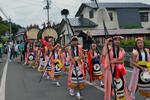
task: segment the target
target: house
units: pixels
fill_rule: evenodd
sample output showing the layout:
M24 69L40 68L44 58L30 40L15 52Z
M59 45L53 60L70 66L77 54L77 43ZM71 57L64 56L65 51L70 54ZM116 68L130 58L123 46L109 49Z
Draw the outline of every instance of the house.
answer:
M123 29L123 26L129 24L139 24L140 27L146 28L150 28L150 5L142 3L137 2L133 3L122 2L122 3L112 3L107 2L109 3L98 3L98 6L101 7L105 7L107 10L109 14L111 22L107 23L106 24L108 30L113 30L120 31L120 29ZM80 31L89 29L92 30L90 31L103 30L103 25L102 23L98 23L96 16L97 7L96 3L92 2L90 3L82 3L77 12L75 15L76 18L69 18L69 20L74 31L77 35L83 33ZM60 24L60 26L58 30L59 33L66 29L65 35L61 42L62 46L64 44L63 42L64 40L66 44L67 42L68 44L69 38L67 31L67 24L66 24L64 19L63 19ZM82 37L79 37L80 44L83 44L84 41ZM69 31L72 35L72 32L70 28L69 27ZM128 32L124 30L123 30L121 31ZM103 44L102 42L100 43ZM124 34L126 34L125 32ZM104 40L100 40L102 41Z
M145 28L149 28L150 26L150 5L142 3L128 3L125 2L121 3L98 3L98 6L101 7L105 7L107 10L109 14L110 18L111 21L108 23L106 23L107 28L110 29L122 29L123 26L127 24L138 24L139 22L139 26L141 26ZM90 20L99 25L94 29L103 29L102 23L97 23L96 13L97 9L97 7L96 3L92 3L94 2L90 3L82 3L75 16L75 17L91 19Z
M90 20L86 18L69 18L69 21L76 35L78 35L80 32L81 31L84 29L84 30L89 29L93 29L98 26L98 25L93 22ZM68 35L67 26L66 21L63 19L60 24L58 31L60 33L65 30L66 30L64 34L64 36L61 42L62 47L64 44L63 40L64 42L65 40L65 44L69 43L70 41L70 39ZM69 25L69 33L73 34L70 27ZM79 40L82 45L82 41L80 37Z
M131 39L132 38L136 38L137 36L144 37L144 39L149 40L150 40L150 30L144 29L121 29L117 30L108 30L109 35L111 36L115 34L119 34L123 36L126 41ZM90 34L92 35L92 39L96 41L95 42L99 45L104 45L105 43L105 35L104 30L90 30ZM87 30L85 30L81 31L78 35L78 37L81 37L83 41L83 46L88 47L89 47L90 43L91 45L91 41L90 39L86 39L87 34Z
M23 40L24 32L25 34L25 29L23 28L19 28L19 29L15 38L19 41L22 40Z

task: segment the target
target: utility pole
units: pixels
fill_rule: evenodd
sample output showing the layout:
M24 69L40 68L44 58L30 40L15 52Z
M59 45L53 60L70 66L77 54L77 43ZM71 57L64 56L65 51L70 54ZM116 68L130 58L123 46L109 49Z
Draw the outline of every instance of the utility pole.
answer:
M47 9L47 20L49 23L49 11L50 7L49 7L51 4L51 0L46 0L47 4L43 9L45 9L43 10Z
M10 41L12 41L11 29L11 17L9 18L10 30Z

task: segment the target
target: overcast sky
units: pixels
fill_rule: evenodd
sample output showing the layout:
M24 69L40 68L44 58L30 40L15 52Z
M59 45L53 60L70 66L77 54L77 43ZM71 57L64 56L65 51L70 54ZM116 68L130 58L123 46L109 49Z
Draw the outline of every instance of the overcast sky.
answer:
M43 0L0 0L0 6L4 11L8 17L11 16L12 22L14 22L21 25L22 26L26 27L27 25L34 24L38 24L41 28L41 24L44 22L47 22L47 11L45 10L43 10L43 8L46 4L47 3ZM92 0L51 0L50 11L50 20L53 22L60 23L63 17L60 13L62 9L66 8L67 10L68 8L70 13L68 17L74 17L82 2L89 2ZM140 2L150 4L150 0L99 0L97 1L104 2ZM5 21L6 19L0 10L0 16L2 16Z

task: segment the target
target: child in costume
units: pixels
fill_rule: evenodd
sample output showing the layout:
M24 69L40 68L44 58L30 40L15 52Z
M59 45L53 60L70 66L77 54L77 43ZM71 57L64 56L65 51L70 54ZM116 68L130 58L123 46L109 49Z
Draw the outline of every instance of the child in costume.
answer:
M102 67L106 66L104 65L105 63L105 56L101 55L100 62L102 63ZM109 37L107 38L108 42L108 46L112 45L112 37ZM103 46L102 50L102 52L104 48Z
M41 46L40 42L38 42L36 50L36 59L35 63L36 67L39 66L40 56L41 50Z
M57 43L54 48L55 49L53 53L52 54L52 60L51 73L51 79L53 84L55 84L55 79L57 79L56 82L57 80L56 84L59 88L60 85L59 80L61 76L61 72L62 64L60 60L61 56L60 47L61 46Z
M89 70L90 78L90 82L94 83L92 84L94 85L98 85L93 81L95 80L99 80L100 82L101 87L105 86L104 85L102 82L102 78L104 77L103 73L101 71L101 65L99 60L100 56L96 49L97 47L98 46L94 43L92 43L91 46L91 50L89 50L88 55L88 62Z
M87 73L86 69L88 65L88 55L87 54L88 50L85 48L82 49L83 54L82 59L83 60L84 72L85 80L86 78L86 71Z
M135 40L136 48L138 49L133 50L132 65L134 69L133 70L133 71L129 87L128 89L132 92L131 94L132 100L135 100L135 94L137 90L138 90L141 96L145 96L146 98L146 100L150 100L149 98L150 96L150 81L149 79L145 79L143 76L144 72L149 71L150 65L149 50L144 48L144 44L145 45L143 37L137 37Z
M68 55L68 51L69 43L65 48L65 52L63 52L62 57L63 59L62 60L63 66L64 74L68 75L69 74L70 62L66 61L67 58L69 54Z
M78 91L76 96L78 99L82 99L81 98L79 91L78 85L77 78L77 74L78 76L79 81L80 89L83 89L85 85L84 69L83 68L81 60L82 58L82 46L81 48L78 44L77 46L78 42L78 40L77 36L73 36L71 39L72 45L70 47L69 54L70 58L69 56L70 59L68 60L71 60L71 63L69 71L68 86L70 89L70 95L73 96L74 96L74 90L75 88L78 89ZM76 75L75 67L76 67L77 73Z
M52 38L48 38L48 42L49 46L48 44L45 48L46 57L45 55L45 62L44 69L45 69L47 65L47 68L45 72L46 75L47 73L47 79L50 79L51 69L52 63L51 65L52 61L51 59L50 61L50 57L52 53L51 51L52 49L52 42L53 44Z
M35 68L35 52L34 54L35 50L35 46L34 41L33 39L30 39L30 42L27 46L28 50L27 57L28 61L27 59L28 62L27 62L29 65L30 68L32 65L32 68Z
M126 71L124 67L124 56L125 52L123 48L119 47L120 42L121 44L121 39L125 39L123 37L117 34L115 34L112 39L113 39L113 44L107 49L108 40L105 41L105 45L103 50L103 54L105 57L105 67L104 65L105 71L105 83L104 81L105 89L105 95L104 100L109 100L111 99L111 95L114 95L114 90L112 86L112 76L114 80L114 81L116 96L116 100L131 100L130 94L129 93L127 89L126 81L124 77L125 74L126 76ZM110 60L110 61L109 60L108 50L109 48ZM112 67L111 67L110 69L110 64L111 64ZM112 68L112 72L111 73L111 68ZM109 62L111 62L109 63L107 62Z

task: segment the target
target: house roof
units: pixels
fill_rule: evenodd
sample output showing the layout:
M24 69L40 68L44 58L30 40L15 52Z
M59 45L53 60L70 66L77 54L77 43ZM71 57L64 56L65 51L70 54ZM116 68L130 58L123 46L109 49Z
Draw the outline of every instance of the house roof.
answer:
M99 5L97 6L102 7L106 7L104 8L109 9L124 8L134 8L145 9L149 8L150 10L150 5L144 3L136 2L117 2L119 3L115 2L102 2L97 4ZM85 7L87 6L94 9L97 9L97 7L96 3L82 3L80 7L75 16L76 17L78 17L84 8Z
M144 29L121 29L117 30L108 30L109 35L119 34L122 35L131 35L129 34L135 35L148 34L150 34L150 30ZM93 36L104 36L105 35L104 30L90 30L90 34ZM78 36L80 37L80 34L84 34L82 33L87 34L87 30L84 30L80 32Z
M99 26L90 20L86 18L69 18L69 19L71 26L76 27L88 27Z
M68 18L70 23L72 27L92 27L99 26L97 24L86 18ZM59 29L60 31L63 27L65 23L65 20L63 19L60 25Z
M18 32L17 33L17 34L24 33L26 29L24 28L19 28Z

